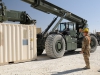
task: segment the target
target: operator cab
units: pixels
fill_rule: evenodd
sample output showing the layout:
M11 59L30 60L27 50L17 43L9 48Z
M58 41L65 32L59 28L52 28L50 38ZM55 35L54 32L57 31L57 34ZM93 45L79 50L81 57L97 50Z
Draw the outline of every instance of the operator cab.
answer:
M75 32L76 35L76 24L73 22L62 22L64 23L60 23L59 28L58 26L59 32L60 32L64 35L71 35Z
M66 50L68 50L66 51L73 50L77 49L77 37L76 39L77 35L76 32L77 34L76 24L73 22L62 22L64 23L60 23L59 28L58 26L59 32L63 34L67 42L66 43L66 48L67 46Z
M65 29L72 30L74 29L74 23L72 22L62 22L64 23L60 23L60 25L59 29L61 32L65 30Z

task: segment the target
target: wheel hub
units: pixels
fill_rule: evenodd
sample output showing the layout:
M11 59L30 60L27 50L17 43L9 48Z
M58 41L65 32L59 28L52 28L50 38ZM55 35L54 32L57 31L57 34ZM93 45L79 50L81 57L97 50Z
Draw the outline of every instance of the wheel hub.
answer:
M56 47L55 47L57 52L60 52L61 51L63 46L62 47L62 43L63 42L59 41L57 42L56 43Z

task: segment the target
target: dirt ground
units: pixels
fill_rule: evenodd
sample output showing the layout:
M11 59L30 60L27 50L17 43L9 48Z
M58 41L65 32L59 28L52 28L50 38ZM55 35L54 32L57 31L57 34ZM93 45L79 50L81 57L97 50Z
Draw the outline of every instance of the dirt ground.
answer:
M51 59L48 57L47 56L45 53L40 56L39 55L36 61L34 61L28 62L16 64L12 64L8 65L0 66L0 75L100 75L100 72L97 71L100 69L100 46L98 46L97 50L93 53L91 53L90 60L91 69L87 70L82 69L85 65L82 54L78 53L80 52L80 49L79 49L74 52L69 52L65 53L65 55L61 58L55 59Z

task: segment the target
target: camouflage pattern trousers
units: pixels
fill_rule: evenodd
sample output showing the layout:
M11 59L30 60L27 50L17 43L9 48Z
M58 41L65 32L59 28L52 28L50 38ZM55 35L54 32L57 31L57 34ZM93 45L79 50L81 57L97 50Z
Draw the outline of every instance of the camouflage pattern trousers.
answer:
M83 53L84 60L87 68L90 68L90 62L89 61L90 53L91 52L87 51Z

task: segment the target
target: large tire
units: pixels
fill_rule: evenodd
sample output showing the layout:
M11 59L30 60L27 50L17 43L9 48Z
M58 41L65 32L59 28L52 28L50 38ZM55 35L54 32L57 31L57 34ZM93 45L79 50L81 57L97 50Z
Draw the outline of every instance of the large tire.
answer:
M40 54L41 56L44 50L42 49L37 49L37 53L38 57Z
M96 51L98 44L96 37L93 35L91 35L91 45L90 43L91 47L90 53L91 51L91 53Z
M65 42L64 38L60 35L54 34L52 34L48 36L45 43L45 48L47 56L49 56L51 58L59 58L63 56L65 52ZM59 45L59 46L58 47L58 45Z

